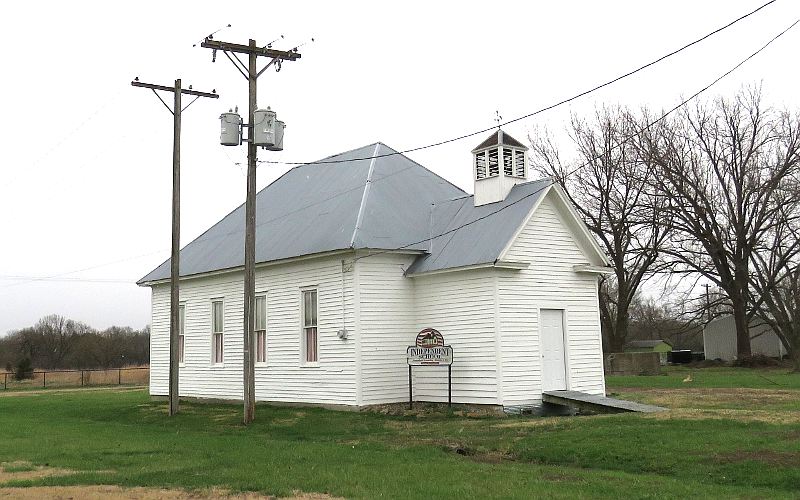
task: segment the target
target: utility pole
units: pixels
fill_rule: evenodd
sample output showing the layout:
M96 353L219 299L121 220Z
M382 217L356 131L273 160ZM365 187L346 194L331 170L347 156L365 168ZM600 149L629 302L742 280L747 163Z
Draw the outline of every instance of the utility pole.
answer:
M710 305L709 291L710 285L706 283L702 285L705 289L706 306L706 310L709 323L711 320L711 314L712 316Z
M179 262L180 238L180 140L182 111L186 109L200 97L219 98L214 89L211 93L195 91L191 89L182 89L181 79L176 79L173 87L139 82L138 77L130 84L136 87L150 88L174 117L173 152L172 230L171 237L170 321L169 364L169 416L176 415L179 409L179 359L178 355L179 345ZM155 90L167 91L174 93L174 102L172 110ZM181 99L182 94L192 95L196 97L187 106L182 108Z
M255 40L250 39L248 45L217 41L208 36L200 45L213 50L212 63L216 58L217 51L222 51L248 81L248 117L246 126L248 131L248 153L247 186L245 218L244 275L243 362L243 375L244 425L253 422L255 414L255 378L254 373L255 349L254 334L255 312L255 270L256 180L257 146L254 140L257 93L257 78L268 68L274 65L279 72L283 61L295 61L301 57L296 48L290 51L273 50L270 43L264 47L258 47ZM270 60L261 70L257 70L257 57L266 57ZM248 54L248 63L246 67L237 54Z

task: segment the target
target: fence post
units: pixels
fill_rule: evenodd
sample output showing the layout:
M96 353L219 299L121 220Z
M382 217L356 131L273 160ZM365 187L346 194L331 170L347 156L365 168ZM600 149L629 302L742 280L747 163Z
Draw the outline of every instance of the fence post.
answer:
M121 385L121 376L122 368L118 369L118 385Z
M43 373L43 387L46 388L46 371L45 371L41 373Z
M4 390L7 390L7 382L8 374L6 371L4 374Z
M84 385L84 373L82 369L81 370L81 387L85 386Z

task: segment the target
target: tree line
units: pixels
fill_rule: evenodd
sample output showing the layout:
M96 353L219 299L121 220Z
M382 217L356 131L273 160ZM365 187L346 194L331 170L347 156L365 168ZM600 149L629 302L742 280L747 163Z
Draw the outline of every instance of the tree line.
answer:
M530 139L532 168L539 173L551 177L562 186L609 257L613 271L600 279L600 308L605 350L619 353L631 335L631 326L645 283L662 286L671 300L670 315L675 328L692 331L719 315L732 315L735 322L738 358L751 357L749 326L754 319L767 323L779 337L795 366L800 371L800 183L800 118L797 112L767 107L758 88L741 90L736 96L688 105L663 118L647 109L634 110L624 107L602 108L590 118L574 116L567 130L576 159L565 161L552 136L546 133ZM697 290L702 281L709 282L713 292Z
M23 371L34 369L52 370L57 369L75 369L112 368L149 364L149 349L150 327L146 326L141 330L115 326L99 331L83 323L54 314L43 317L33 326L13 331L0 339L0 367L4 367L7 371L16 373L22 367Z

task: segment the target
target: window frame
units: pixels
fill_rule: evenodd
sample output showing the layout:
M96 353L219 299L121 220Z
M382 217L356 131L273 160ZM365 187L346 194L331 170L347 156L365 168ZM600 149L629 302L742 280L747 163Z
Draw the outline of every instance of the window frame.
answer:
M254 306L255 310L254 313L255 318L254 323L254 335L255 355L254 357L256 366L263 366L267 364L267 292L260 292L255 295ZM263 325L259 325L259 312L258 307L260 298L263 302L263 309L261 317L263 321ZM262 336L263 334L263 353L259 345L259 336ZM260 330L259 326L264 326Z
M301 288L300 293L300 337L301 349L300 356L301 366L308 367L319 366L319 348L320 344L319 337L319 290L317 286L309 286ZM307 317L306 294L314 293L314 310L311 315L311 324L306 322ZM308 334L310 329L314 329L315 350L314 352L315 356L313 360L309 360L308 339Z
M211 365L215 367L224 366L224 361L225 349L224 344L225 334L224 313L225 309L224 298L216 298L211 300ZM217 323L215 314L216 304L220 304L220 313L219 322L220 330L216 330ZM220 342L219 357L217 357L217 336L221 337L219 341Z

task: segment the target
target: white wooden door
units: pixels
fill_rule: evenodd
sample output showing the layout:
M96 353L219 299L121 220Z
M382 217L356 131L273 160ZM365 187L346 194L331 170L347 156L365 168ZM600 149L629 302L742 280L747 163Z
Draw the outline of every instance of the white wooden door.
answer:
M542 390L567 390L564 332L564 311L560 309L540 309L540 338L542 365Z

